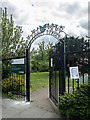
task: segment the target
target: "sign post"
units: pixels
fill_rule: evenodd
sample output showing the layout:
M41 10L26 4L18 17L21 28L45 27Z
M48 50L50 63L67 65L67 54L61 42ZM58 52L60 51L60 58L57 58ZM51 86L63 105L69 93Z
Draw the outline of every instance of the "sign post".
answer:
M76 67L70 67L70 76L73 81L73 94L74 92L74 79L78 79L78 89L79 87L79 73L78 66L74 66Z
M30 49L26 49L26 98L27 102L30 102L30 51L29 53Z

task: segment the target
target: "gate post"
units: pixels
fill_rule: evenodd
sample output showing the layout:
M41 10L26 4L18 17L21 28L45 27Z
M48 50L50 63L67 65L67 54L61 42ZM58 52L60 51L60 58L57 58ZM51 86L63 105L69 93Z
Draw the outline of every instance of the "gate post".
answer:
M50 52L49 53L49 98L51 98L51 63Z
M64 56L63 54L64 59L63 63L64 61L64 65L63 68L64 66L63 72L63 76L64 74L63 78L64 76L63 83L63 94L65 91L65 76L66 64L66 50L65 46L66 48L65 44L65 40L67 40L67 36L65 36L63 46L63 50L64 54L63 52Z
M29 102L30 102L30 51L29 53L30 49L26 49L26 101Z

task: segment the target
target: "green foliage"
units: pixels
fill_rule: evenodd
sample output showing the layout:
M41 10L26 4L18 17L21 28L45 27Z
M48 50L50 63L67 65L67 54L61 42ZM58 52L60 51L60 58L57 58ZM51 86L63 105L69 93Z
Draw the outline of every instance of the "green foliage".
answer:
M14 23L12 14L10 17L8 17L7 12L7 8L3 9L5 10L0 9L0 24L1 22L0 27L1 25L0 30L1 39L0 37L1 41L2 39L2 59L4 59L9 58L15 56L13 57L18 56L21 57L19 56L24 56L25 52L24 45L25 42L22 36L22 27L20 26L16 26L14 29ZM9 75L11 71L11 67L10 63L8 66L8 61L3 61L2 64L2 78L5 79L3 78L8 78Z
M1 95L7 98L16 99L17 99L17 95L12 94L12 92L8 92L8 94L4 93Z
M66 52L70 52L73 54L67 55L66 56L66 68L68 73L69 71L69 67L72 66L78 66L79 67L79 71L82 73L83 73L83 69L82 71L83 67L82 69L83 65L82 67L83 63L84 63L84 72L86 72L87 74L88 70L88 53L83 51L88 51L89 41L90 40L86 40L83 38L76 38L72 36L73 37L68 37L65 42ZM83 52L83 56L82 54ZM80 52L82 53L79 53Z
M2 65L2 79L8 78L11 72L11 63L8 61L4 61Z
M12 98L13 97L12 92L8 92L8 97Z
M31 57L31 71L33 72L40 71L38 72L43 72L48 71L49 67L49 51L53 48L53 44L49 42L48 44L44 44L46 43L43 41L37 45L39 45L39 48L36 50L35 51L34 47L30 53Z
M60 103L58 105L59 108L61 113L63 114L61 115L67 116L65 117L69 120L77 120L75 119L82 120L88 120L88 119L89 112L88 105L90 101L90 100L88 96L88 91L90 88L90 86L88 85L81 85L81 86L78 91L77 89L74 94L63 93L65 94L62 96L60 96Z
M20 84L23 88L25 84L24 78L22 76L22 82L20 82L19 76L14 75L16 76L14 77L12 77L12 76L8 78L3 79L2 82L2 92L7 93L11 91L20 92Z
M3 11L1 8L1 22L0 20L1 24L1 30L2 34L1 32L2 47L2 58L7 58L11 56L17 56L24 55L24 45L23 43L25 42L22 36L22 27L20 26L16 26L14 29L14 23L12 14L9 19L8 17L7 14L7 9L6 7Z
M44 62L39 62L39 67L38 65L39 72L45 72L49 70L49 62L47 61L42 61Z

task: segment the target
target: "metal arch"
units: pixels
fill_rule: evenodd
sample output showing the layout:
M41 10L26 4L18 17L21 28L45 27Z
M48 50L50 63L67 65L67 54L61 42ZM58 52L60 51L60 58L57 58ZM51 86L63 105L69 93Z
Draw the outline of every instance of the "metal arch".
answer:
M65 35L66 36L68 35L63 31L64 27L65 26L59 26L55 24L52 23L51 25L47 24L46 23L43 27L41 26L38 27L36 31L35 29L31 31L33 33L31 35L26 38L30 41L28 42L27 40L28 44L25 45L26 49L26 96L27 102L30 102L30 56L29 51L30 53L30 48L32 44L35 40L41 36L46 35L50 35L57 39L58 40L60 40L58 41L64 43L65 46L65 39L60 39L61 35L61 33L62 31Z
M60 39L59 39L56 37L50 34L43 34L42 36L42 34L36 37L33 37L30 41L28 45L29 47L27 48L30 48L32 43L38 38L45 35L49 35L61 41L62 42L64 41Z
M68 34L67 34L62 30L66 27L64 26L59 26L55 24L52 23L51 25L48 24L50 23L46 24L42 26L37 27L36 31L35 29L31 31L33 33L27 37L28 41L29 41L27 45L26 44L26 49L30 49L31 46L34 41L38 38L45 35L49 35L57 39L58 41L63 42L64 42L64 39L61 39L61 33L64 33L66 37Z

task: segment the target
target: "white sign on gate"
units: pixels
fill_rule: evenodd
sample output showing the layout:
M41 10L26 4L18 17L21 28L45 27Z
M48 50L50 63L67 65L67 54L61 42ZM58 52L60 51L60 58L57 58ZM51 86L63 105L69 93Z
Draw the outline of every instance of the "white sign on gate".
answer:
M24 64L24 58L19 58L21 59L14 59L12 60L12 64Z
M70 67L70 75L71 79L79 79L79 73L78 66L74 66L76 67Z
M53 67L53 58L51 58L51 67Z

